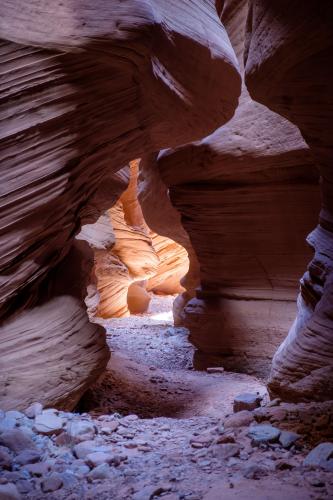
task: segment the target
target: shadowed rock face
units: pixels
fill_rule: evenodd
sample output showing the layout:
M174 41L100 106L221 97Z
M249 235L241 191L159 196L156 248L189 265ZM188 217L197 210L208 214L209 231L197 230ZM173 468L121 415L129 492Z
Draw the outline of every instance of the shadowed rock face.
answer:
M312 399L319 400L332 399L333 391L333 317L332 313L333 295L333 175L332 163L333 157L332 137L333 109L333 68L331 62L333 46L333 7L331 1L315 2L288 1L272 2L257 0L249 2L250 8L247 26L246 45L246 83L252 97L297 125L312 152L320 171L322 207L319 216L319 225L312 231L307 240L314 254L301 281L301 291L299 296L297 317L287 337L274 357L270 383L271 392L290 400L301 400Z
M231 121L200 141L161 152L155 161L162 182L169 190L171 202L180 214L183 227L188 235L200 265L200 285L196 297L189 301L182 311L176 311L185 325L190 329L192 342L204 353L225 356L223 363L226 367L267 373L273 353L284 338L294 318L299 279L310 256L310 250L304 243L306 235L316 220L319 203L318 174L309 150L297 128L286 120L251 99L244 85L237 112ZM243 57L247 7L246 2L224 2L222 18L241 64Z
M127 0L123 1L53 0L4 0L1 4L0 32L2 37L0 62L2 78L1 109L1 206L0 237L2 250L0 257L1 279L0 316L4 322L0 332L2 355L0 368L1 406L22 408L37 399L46 405L66 404L71 408L85 389L103 370L109 356L102 329L89 323L83 300L93 261L89 244L82 241L73 244L81 226L94 223L111 205L119 190L119 180L113 175L131 160L147 152L197 139L231 118L239 97L240 80L235 57L227 36L218 19L213 3L206 1ZM100 243L95 232L89 234L95 245L103 245L110 236L104 220ZM51 377L41 377L34 364L36 360L50 372L57 366ZM89 295L90 307L96 307L93 289Z

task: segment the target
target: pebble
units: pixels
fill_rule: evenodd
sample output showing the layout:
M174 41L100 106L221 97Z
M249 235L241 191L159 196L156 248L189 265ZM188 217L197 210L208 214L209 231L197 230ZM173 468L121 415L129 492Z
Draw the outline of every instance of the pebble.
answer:
M43 405L40 403L37 402L33 403L28 407L24 410L24 413L28 418L33 419L38 415L42 413L43 409Z
M0 444L8 448L15 453L18 453L26 449L34 449L35 445L31 438L21 429L11 429L4 432L0 435Z
M53 412L45 410L43 412L35 417L34 426L34 430L39 433L45 435L49 435L58 434L62 431L65 424L65 420L57 415Z
M42 492L47 493L59 490L63 485L63 482L60 475L55 472L50 474L47 478L43 479L42 483L41 484Z
M28 450L25 450L16 456L18 457L15 458L15 462L21 465L32 464L37 462L40 460L41 456L40 452L36 450L26 449Z
M91 467L96 467L104 463L109 463L113 460L114 456L115 455L108 454L104 452L95 452L88 454L85 458L85 462Z
M6 484L1 484L0 487L0 500L20 500L21 496L14 483L8 483Z
M110 467L107 463L103 463L93 468L88 475L89 479L94 480L102 480L107 479L111 476L111 471Z
M280 435L281 431L277 428L267 424L260 424L251 426L247 434L252 440L251 442L252 446L257 446L261 444L270 443L277 441Z
M300 439L300 435L294 432L286 431L281 431L279 438L279 441L283 448L287 449L291 447L296 441Z
M243 410L243 411L238 412L226 418L224 422L224 427L227 428L236 428L240 427L247 426L254 420L254 417L253 413L247 410Z
M240 452L240 446L236 443L226 443L228 444L223 444L215 445L213 448L213 455L217 458L222 460L226 460L232 457L238 456Z
M320 467L333 472L333 443L329 442L325 442L318 445L313 449L310 452L303 461L303 465L308 466L315 466Z
M50 465L48 463L44 462L39 462L41 463L31 464L26 464L25 469L32 475L38 477L40 477L48 473L50 469Z
M257 464L251 463L253 464L248 464L243 470L243 476L248 479L260 479L260 478L268 475L268 470L263 467Z
M96 428L93 423L86 421L75 420L67 423L66 430L67 434L72 441L76 443L93 439L96 433Z
M233 406L233 410L235 413L240 411L247 410L251 411L260 406L261 400L262 402L262 397L258 394L246 393L245 393L238 395L234 400Z
M7 447L1 446L0 447L0 470L1 468L10 470L12 465L12 458Z
M14 410L10 410L5 412L5 418L18 420L26 418L24 417L26 416L22 413L18 411Z
M197 436L193 437L190 441L191 446L195 448L200 448L207 447L212 443L213 439L212 435L208 434L204 434Z
M102 451L103 450L99 450L99 448L96 442L92 440L88 440L80 443L74 446L73 451L75 456L80 459L83 459L88 455L98 451Z

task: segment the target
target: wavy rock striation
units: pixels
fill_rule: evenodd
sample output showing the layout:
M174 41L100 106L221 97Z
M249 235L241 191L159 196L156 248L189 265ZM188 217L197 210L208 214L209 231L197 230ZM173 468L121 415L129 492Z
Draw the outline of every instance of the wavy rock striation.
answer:
M313 256L301 281L301 290L298 299L298 310L297 317L287 337L274 357L270 383L271 392L289 400L330 400L333 394L333 305L333 173L332 164L333 154L332 137L333 109L333 68L331 62L333 46L333 7L331 1L315 2L288 1L284 0L277 3L257 0L250 3L246 40L246 83L252 97L297 125L312 152L320 171L322 207L319 216L319 225L312 231L307 240L313 252Z
M65 405L72 407L89 384L104 370L109 354L102 329L89 323L83 300L93 261L90 244L74 240L82 225L93 224L111 205L116 190L113 174L143 153L177 145L203 136L231 118L237 105L240 88L240 78L235 57L227 36L211 2L164 0L89 1L85 0L3 0L1 4L0 31L2 40L0 57L1 91L0 109L1 173L0 267L1 273L0 316L3 322L0 331L2 358L0 368L1 408L22 408L38 398L45 405Z
M181 222L190 239L200 265L200 285L195 298L191 299L180 314L183 322L190 330L190 338L199 350L207 354L224 356L223 363L226 367L267 373L272 356L293 321L299 278L310 256L310 251L304 244L305 235L315 223L319 204L318 175L311 155L297 128L286 120L252 100L243 86L239 106L232 120L202 140L173 149L162 151L154 162L162 181L167 188L173 205L181 215ZM247 2L224 2L222 18L240 61L243 57Z

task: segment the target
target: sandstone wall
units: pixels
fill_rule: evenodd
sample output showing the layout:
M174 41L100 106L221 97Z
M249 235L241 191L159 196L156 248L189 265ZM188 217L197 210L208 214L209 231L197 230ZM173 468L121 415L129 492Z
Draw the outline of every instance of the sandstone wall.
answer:
M72 407L85 389L104 369L109 355L102 329L89 323L83 299L86 294L86 280L81 278L81 268L88 279L93 261L89 243L74 243L82 225L94 223L111 206L115 191L114 174L131 160L150 152L200 138L231 118L237 105L240 83L236 60L227 36L219 22L213 3L204 1L148 0L104 1L72 0L2 0L0 21L2 91L1 96L1 173L0 258L1 280L0 315L3 322L0 331L2 354L0 369L1 391L0 404L2 408L22 408L38 398L46 405L66 405ZM96 307L92 290L90 307Z
M312 258L301 281L301 290L298 299L298 310L297 317L287 337L274 357L270 385L271 392L289 400L331 400L333 393L333 253L333 173L332 167L333 69L331 62L333 46L333 7L331 1L314 2L289 1L271 2L260 0L251 1L246 34L246 83L252 97L297 125L310 149L319 168L321 179L321 211L318 206L319 223L306 240L312 249ZM312 229L317 221L312 221Z
M304 243L306 235L316 221L319 203L318 174L311 154L298 129L285 119L252 100L243 85L239 106L232 120L202 140L162 152L152 162L151 170L157 168L162 182L169 190L169 196L173 205L181 215L181 221L200 264L200 288L180 314L182 322L190 329L190 338L201 352L211 355L224 355L223 366L245 370L254 370L263 375L268 372L273 354L285 336L295 316L297 291L300 277L310 256L310 251ZM222 18L241 64L243 58L247 8L247 2L224 1Z

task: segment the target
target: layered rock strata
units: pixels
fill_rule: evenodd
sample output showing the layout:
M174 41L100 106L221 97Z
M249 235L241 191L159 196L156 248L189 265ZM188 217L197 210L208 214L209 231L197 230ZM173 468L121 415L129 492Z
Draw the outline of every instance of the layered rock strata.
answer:
M189 301L181 313L182 322L190 329L190 338L200 351L207 354L224 356L223 366L245 370L254 370L262 374L267 373L273 354L292 323L295 313L298 282L311 253L304 243L305 236L315 223L319 204L318 175L308 148L296 127L283 118L252 100L243 86L239 108L230 122L202 140L174 149L162 151L154 161L162 181L167 188L173 205L181 215L182 225L189 236L200 265L200 286L195 298ZM222 18L240 61L243 57L245 24L247 13L246 2L232 2L224 2Z
M270 385L272 393L281 395L285 400L332 400L333 390L333 215L332 125L333 119L333 68L331 62L333 46L333 8L331 2L288 2L284 0L277 3L257 0L249 2L250 7L247 25L246 46L246 83L252 97L297 125L312 152L320 171L322 203L317 227L308 236L307 241L312 249L312 258L301 281L301 290L298 299L298 310L297 317L287 337L274 357Z
M73 243L82 225L94 222L112 205L105 193L114 191L113 174L142 153L180 144L204 136L232 117L239 96L240 78L234 53L212 3L186 0L123 1L53 0L4 0L1 4L0 30L1 48L1 185L0 257L1 279L0 315L3 322L0 332L2 355L0 370L2 408L23 407L41 397L44 405L67 405L72 408L82 392L103 370L109 355L102 330L88 321L83 298L86 294L86 280L75 279L74 271L81 275L81 267L89 277L93 260L88 243ZM41 372L36 369L37 359Z

